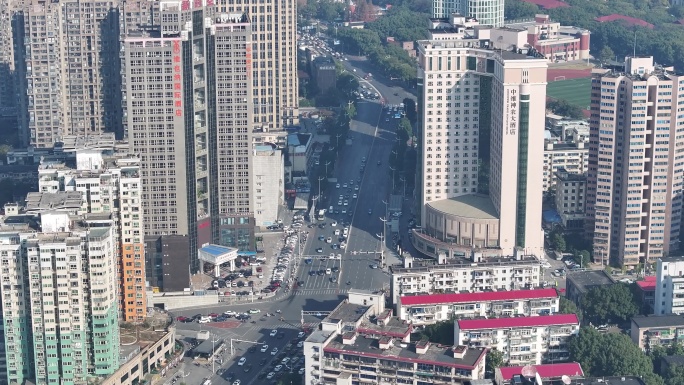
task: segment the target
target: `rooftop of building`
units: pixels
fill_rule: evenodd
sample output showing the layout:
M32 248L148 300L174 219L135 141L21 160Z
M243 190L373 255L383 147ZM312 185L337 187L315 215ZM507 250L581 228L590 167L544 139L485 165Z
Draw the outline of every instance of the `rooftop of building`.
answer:
M577 381L573 381L573 385L646 385L644 381L641 378L632 376L626 376L622 377L600 377L586 378Z
M614 284L615 280L603 270L585 270L583 271L571 271L567 273L567 281L572 283L580 292L584 293L594 287Z
M646 27L646 28L653 29L654 25L645 21L641 19L619 14L612 14L594 18L598 23L617 21L622 21L630 25Z
M217 257L234 252L237 249L224 246L223 246L211 244L209 245L204 246L199 250L212 256Z
M459 217L483 219L498 219L498 215L495 207L490 198L486 195L474 194L469 194L451 198L428 202L427 204L436 210L446 214L459 216Z
M637 286L643 291L654 291L656 290L657 282L657 277L655 276L645 276L644 279L636 282Z
M560 182L581 182L586 181L588 175L584 174L580 174L574 173L568 171L563 168L557 170L555 175Z
M684 355L673 355L671 356L665 356L661 358L661 359L669 365L684 365Z
M539 376L543 379L561 378L562 376L577 377L583 377L584 373L579 363L575 362L570 362L568 363L549 364L535 365L531 365ZM514 366L510 367L503 367L499 368L502 377L504 381L508 381L515 375L520 375L525 367L526 366Z
M639 328L656 328L673 327L684 326L684 315L679 315L674 314L670 315L639 315L632 318L632 322Z
M79 210L82 206L83 198L82 193L71 191L61 191L59 192L50 193L42 192L29 192L26 197L25 208L26 211L38 211L64 209L72 209Z
M291 134L287 134L287 142L288 146L306 146L309 142L312 136L311 134L305 133L295 133Z
M452 350L453 346L446 346L435 344L430 344L425 353L420 354L416 352L415 343L407 344L398 339L389 339L383 336L383 342L391 342L388 349L380 349L380 339L373 338L362 335L358 335L353 344L343 344L343 335L338 335L327 344L324 348L324 352L330 352L376 358L399 361L428 364L447 366L461 369L472 370L486 354L486 349L482 348L466 348L463 358L455 358Z
M524 317L513 317L491 318L487 319L481 318L456 320L460 330L475 330L490 329L513 328L536 327L558 325L578 325L579 321L576 314L554 314L552 315L547 315Z
M125 323L120 325L120 346L119 346L122 357L129 357L136 353L140 350L159 341L168 331L153 328L149 329L141 327L136 327L136 325Z
M367 313L371 306L366 306L349 303L348 300L343 300L322 322L337 323L341 322L344 323L356 323Z
M450 258L446 258L443 264L434 259L413 259L412 267L405 267L400 264L390 266L391 273L421 273L444 270L449 270L465 268L472 269L478 267L484 268L502 266L514 266L518 265L523 266L540 265L539 260L533 256L522 256L518 257L512 256L505 257L497 256L485 257L476 262L471 258L462 257Z
M669 263L684 262L684 255L682 256L669 256L660 258L660 262L661 261L664 263Z
M413 330L412 325L407 321L401 320L396 317L391 317L381 325L376 322L368 321L369 322L363 321L357 328L357 332L364 334L379 335L397 338L404 338L411 334ZM385 312L391 312L389 309ZM378 315L380 318L382 315Z
M578 143L568 142L553 142L551 146L546 146L544 151L567 151L571 150L573 151L588 152L589 149L588 146L584 146L583 143L581 147ZM554 139L549 139L552 140Z
M508 301L529 299L558 298L558 292L552 288L539 289L489 292L465 293L439 294L426 295L406 296L401 297L401 304L405 306L416 305L448 304L455 303L492 302L493 301Z
M435 39L421 40L416 42L417 46L426 49L447 49L466 48L487 50L495 53L500 56L503 60L542 60L535 57L515 52L505 50L495 49L489 41L485 39L477 39L469 35L465 35L462 37L451 39Z

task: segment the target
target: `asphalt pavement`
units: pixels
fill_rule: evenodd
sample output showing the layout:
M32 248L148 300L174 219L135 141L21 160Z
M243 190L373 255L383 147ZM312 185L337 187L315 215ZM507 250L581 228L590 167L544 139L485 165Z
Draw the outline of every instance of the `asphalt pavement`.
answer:
M391 174L388 161L396 137L397 119L389 118L380 101L361 100L357 104L357 115L351 123L352 145L342 145L334 175L341 187L336 189L335 183L328 187L327 197L318 206L328 209L331 204L340 211L347 210L347 214L328 214L325 220L312 223L326 222L326 226L301 229L309 232L308 241L303 250L296 277L303 284L288 293L279 292L273 299L238 305L223 304L211 307L176 312L174 316L192 316L196 314L222 313L227 310L242 312L257 308L261 313L253 315L252 322L234 322L200 324L196 323L176 323L177 334L195 337L198 330L209 330L214 337L225 341L228 347L233 340L233 356L227 349L222 364L215 366L214 370L223 369L222 375L211 375L211 367L195 366L189 358L185 364L188 384L199 384L203 378L210 377L213 385L228 385L227 376L230 372L245 385L269 383L269 380L257 378L261 372L267 373L272 370L270 364L276 357L266 353L247 351L251 345L269 344L269 348L278 347L281 352L301 330L315 325L344 298L350 289L378 290L389 287L389 276L385 269L370 267L380 264L381 239L383 224L380 218L385 216L386 205L382 202L388 200ZM405 97L414 97L398 87L384 85L376 80L363 81L364 72L358 69L354 73L360 77L360 83L375 88L387 104L400 104ZM340 236L334 234L335 230L343 231L344 225L349 227L346 249L333 249L332 244L340 244ZM241 356L254 365L249 373L244 373L243 368L237 364ZM349 195L347 206L337 207L339 195ZM272 329L285 333L282 340L269 336ZM353 65L346 60L343 65L352 73ZM331 243L319 240L320 236L333 238ZM262 317L267 313L277 313L275 317ZM366 165L361 172L362 160L365 156ZM396 263L396 260L386 259L387 264ZM259 364L264 357L268 363L264 365ZM334 268L340 269L340 274L332 272ZM329 259L330 254L336 257L341 254L340 258ZM331 275L324 273L331 268ZM345 190L342 186L345 182L348 186ZM359 196L352 200L354 192Z

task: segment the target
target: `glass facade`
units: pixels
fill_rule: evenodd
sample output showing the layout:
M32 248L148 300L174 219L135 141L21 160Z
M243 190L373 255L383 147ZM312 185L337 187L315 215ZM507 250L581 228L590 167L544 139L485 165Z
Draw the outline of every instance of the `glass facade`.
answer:
M518 180L517 203L516 230L516 246L521 247L525 247L526 209L527 185L528 175L527 176L528 163L529 131L529 107L530 96L520 94L520 101L519 124L518 151Z

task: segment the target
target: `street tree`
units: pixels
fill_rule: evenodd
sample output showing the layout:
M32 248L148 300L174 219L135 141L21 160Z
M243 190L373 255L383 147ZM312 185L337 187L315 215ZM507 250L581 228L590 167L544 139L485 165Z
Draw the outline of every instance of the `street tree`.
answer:
M575 314L579 315L579 311L575 303L568 299L564 297L560 297L559 309L559 313L566 314Z
M560 252L564 252L566 248L566 244L565 239L562 233L560 232L554 232L551 238L551 245L553 249Z
M505 366L505 362L503 353L498 350L494 349L490 349L487 354L487 357L485 365L485 376L490 379L494 378L494 373L496 369Z
M585 320L595 325L608 324L626 325L632 317L638 314L640 309L639 304L633 291L630 286L622 283L617 283L612 285L594 287L587 292L581 300L581 306L583 314Z
M580 363L585 372L592 376L625 376L630 375L648 377L647 385L662 385L662 378L654 374L652 362L627 335L619 333L601 333L591 327L583 327L578 335L571 337L568 343L568 348L571 360Z

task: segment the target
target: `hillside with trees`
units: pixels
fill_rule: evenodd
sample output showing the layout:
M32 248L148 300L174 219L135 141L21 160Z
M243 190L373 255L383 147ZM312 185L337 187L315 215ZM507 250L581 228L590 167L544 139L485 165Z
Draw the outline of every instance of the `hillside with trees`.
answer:
M605 61L616 57L620 60L627 55L633 55L636 35L636 55L653 55L657 63L665 65L672 65L676 67L684 65L684 25L673 24L679 19L684 18L684 7L680 6L669 7L669 2L665 0L614 0L602 1L580 0L563 0L571 6L548 10L544 10L535 5L518 0L507 0L505 6L505 15L507 20L535 17L536 13L548 13L552 20L568 25L585 28L591 30L591 51L592 55ZM644 20L654 25L654 29L629 25L619 22L598 23L593 19L610 14L619 14Z

